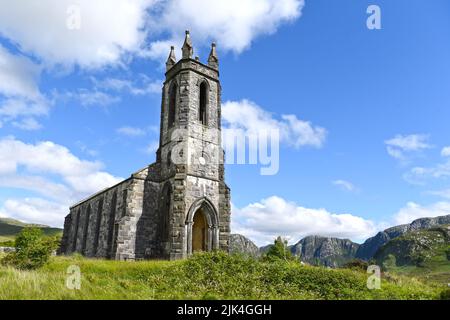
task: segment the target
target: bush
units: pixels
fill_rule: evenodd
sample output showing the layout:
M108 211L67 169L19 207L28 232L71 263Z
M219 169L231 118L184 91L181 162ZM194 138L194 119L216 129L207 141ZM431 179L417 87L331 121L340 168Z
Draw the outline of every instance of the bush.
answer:
M446 289L442 291L440 297L443 300L450 300L450 289Z
M355 259L345 263L342 267L342 268L349 269L354 269L363 271L366 272L369 265L369 263L368 262L360 259Z
M39 268L46 264L50 257L53 251L57 249L59 242L58 237L44 237L41 229L33 227L27 227L22 230L16 238L15 243L15 252L9 253L6 257L2 259L2 264L12 266L18 269L30 270Z
M291 261L295 260L295 258L290 251L287 245L287 241L282 241L284 240L280 237L279 237L274 241L274 245L271 246L268 251L263 258L263 260L268 261L276 261L280 260Z

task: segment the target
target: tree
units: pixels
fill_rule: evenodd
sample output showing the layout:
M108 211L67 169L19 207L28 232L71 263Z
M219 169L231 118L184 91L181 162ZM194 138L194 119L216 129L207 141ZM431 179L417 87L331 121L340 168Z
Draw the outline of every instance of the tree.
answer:
M287 245L287 241L282 239L280 236L275 239L274 243L269 249L265 256L265 260L271 261L280 260L290 261L295 260Z
M28 270L40 268L48 261L53 251L57 249L59 242L57 237L48 237L44 236L40 228L32 227L27 227L20 232L16 238L15 243L15 251L8 254L2 261L3 264L13 266L19 269L23 269Z

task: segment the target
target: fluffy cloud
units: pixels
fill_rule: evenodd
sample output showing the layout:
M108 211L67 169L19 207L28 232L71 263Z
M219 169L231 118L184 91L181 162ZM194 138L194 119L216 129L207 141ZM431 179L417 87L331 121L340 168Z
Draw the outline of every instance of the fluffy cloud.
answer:
M119 182L121 178L112 175L102 170L103 164L97 161L88 161L80 159L70 152L66 147L47 141L31 144L25 143L12 137L7 137L0 140L0 186L8 188L18 188L34 192L48 199L35 198L29 199L10 199L5 202L0 210L5 215L30 221L46 223L50 220L52 225L62 225L63 218L67 213L69 204L93 193ZM52 213L60 212L58 216L52 216ZM19 209L26 209L19 213ZM52 219L48 218L50 213ZM48 211L42 209L50 209Z
M304 0L222 0L218 1L200 0L171 0L164 5L160 15L154 16L150 24L151 30L161 33L169 33L171 41L161 39L151 44L150 49L151 55L156 56L162 54L167 55L167 49L162 52L161 47L166 47L171 42L180 43L180 36L186 28L191 30L196 43L201 44L211 40L218 41L223 49L238 53L250 46L253 39L261 35L275 33L280 24L293 21L299 17L304 4ZM198 17L201 11L201 18Z
M446 189L444 190L432 191L428 191L427 194L429 194L437 196L448 199L450 199L450 189Z
M142 136L146 134L146 131L140 128L137 128L128 126L124 126L117 129L117 133L128 136L134 137L138 136Z
M132 80L128 79L109 78L100 80L95 78L91 78L92 81L97 89L104 90L119 92L125 92L134 95L138 96L152 94L160 94L162 89L162 80L152 80L145 75L141 74L137 76Z
M421 205L413 202L409 202L404 208L400 209L398 213L395 214L394 218L395 224L406 224L411 222L416 219L424 217L434 217L439 216L446 215L450 214L450 202L439 202L426 206Z
M415 152L433 147L426 141L429 139L429 135L419 134L412 134L410 135L398 135L391 139L384 141L387 147L387 151L389 155L400 160L406 160L406 155Z
M293 21L299 17L304 4L304 0L218 0L214 1L202 0L119 0L112 3L108 0L91 1L87 0L44 0L37 3L18 1L11 3L6 0L0 0L0 4L3 9L0 13L0 35L11 40L24 52L33 54L47 65L77 65L88 68L95 68L112 64L119 65L130 55L138 54L157 58L166 57L170 43L181 43L184 30L191 29L197 44L201 46L212 40L218 41L224 50L240 52L249 46L256 37L276 32L280 24Z
M433 166L427 167L415 167L410 170L404 174L404 179L409 182L413 184L419 184L417 185L424 184L429 180L444 179L450 177L450 160Z
M373 222L360 217L349 214L339 214L331 213L324 209L315 209L303 207L276 196L272 196L255 203L250 204L243 208L232 207L233 220L232 221L232 233L241 233L249 237L260 245L268 244L278 235L286 236L291 241L296 241L303 237L310 235L317 235L334 237L349 238L356 240L363 240L368 237L373 235L377 230Z
M29 223L37 223L55 226L55 221L61 222L58 226L62 226L62 221L63 217L68 214L68 207L62 204L45 200L40 198L26 198L24 199L9 199L5 201L2 208L0 208L0 216L11 217Z
M31 130L41 128L34 117L38 116L47 115L49 108L49 103L39 90L38 83L41 71L41 67L29 59L21 56L13 55L0 45L0 119L3 122L13 122L13 125L22 129Z
M21 56L17 56L10 53L3 47L0 44L0 94L10 97L26 97L31 100L36 100L41 97L37 84L38 79L42 68L29 59Z
M280 135L280 140L293 147L298 148L305 146L310 146L318 148L322 147L327 135L327 131L323 127L314 126L309 122L299 119L294 115L282 115L281 119L277 119L270 113L266 111L251 101L247 100L239 101L227 101L222 106L222 115L224 122L225 129L242 130L244 134L257 134L261 132L266 132L270 130L278 130Z
M444 147L441 151L441 155L444 157L450 157L450 146L446 147Z
M344 190L352 192L357 190L355 186L350 182L345 180L336 180L331 182L333 183L332 184L341 188Z
M45 0L37 2L17 1L12 3L6 0L0 0L0 34L16 43L23 52L31 53L49 65L61 64L66 65L76 64L83 67L93 68L109 64L119 64L124 54L135 51L139 49L145 37L144 25L147 17L146 9L156 2L151 0L122 0L118 1L100 0L93 1L85 0Z

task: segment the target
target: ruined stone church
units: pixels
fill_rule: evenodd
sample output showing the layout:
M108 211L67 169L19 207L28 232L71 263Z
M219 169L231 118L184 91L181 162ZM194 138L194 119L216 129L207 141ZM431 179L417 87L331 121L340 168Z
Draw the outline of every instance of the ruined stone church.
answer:
M64 221L64 231L60 250L60 254L80 253L85 256L123 260L158 259L180 259L188 257L195 251L228 250L230 234L230 191L224 180L223 150L221 146L221 88L219 78L219 66L215 43L213 43L206 65L200 61L198 57L193 58L193 48L189 33L187 30L182 50L182 58L177 62L172 46L166 65L165 81L162 90L159 148L156 153L156 162L134 173L127 179L107 189L103 190L72 206Z

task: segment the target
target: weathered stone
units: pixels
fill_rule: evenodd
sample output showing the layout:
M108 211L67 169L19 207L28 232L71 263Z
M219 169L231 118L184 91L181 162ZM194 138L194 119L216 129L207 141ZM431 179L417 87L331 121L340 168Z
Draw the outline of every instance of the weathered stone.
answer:
M220 123L220 84L216 52L213 53L213 61L206 65L197 60L191 59L192 44L188 38L185 43L183 58L178 63L172 50L169 56L165 81L162 91L160 134L160 145L156 153L156 162L132 174L129 178L78 203L70 208L70 214L66 217L60 253L67 254L78 252L86 256L128 260L134 260L150 258L171 259L187 258L194 250L212 250L219 249L229 251L230 217L230 190L224 182L223 150L221 146ZM200 223L194 221L197 216L204 220L204 228L200 229ZM183 129L183 135L176 136L177 129ZM218 134L208 135L209 129ZM199 163L200 156L204 159L204 163ZM200 242L193 242L200 237ZM175 155L177 162L172 161Z

